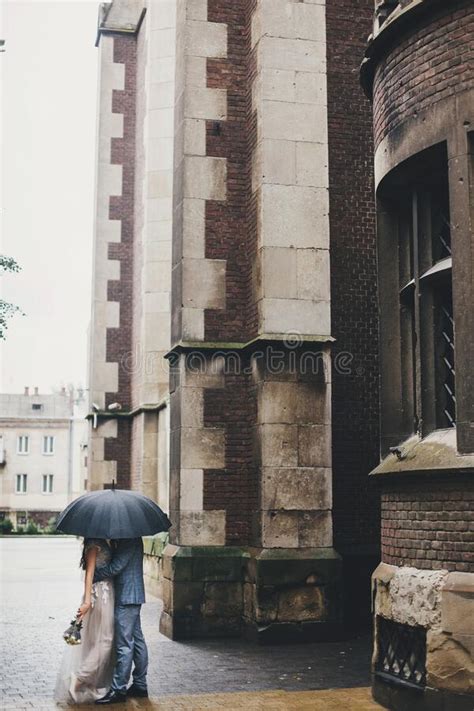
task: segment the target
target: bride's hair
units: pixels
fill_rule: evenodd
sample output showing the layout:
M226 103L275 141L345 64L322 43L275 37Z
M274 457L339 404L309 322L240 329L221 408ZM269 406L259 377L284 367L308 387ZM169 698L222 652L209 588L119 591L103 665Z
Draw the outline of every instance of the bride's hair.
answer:
M84 538L83 543L81 558L80 560L79 567L85 571L87 566L86 555L87 546L90 539Z

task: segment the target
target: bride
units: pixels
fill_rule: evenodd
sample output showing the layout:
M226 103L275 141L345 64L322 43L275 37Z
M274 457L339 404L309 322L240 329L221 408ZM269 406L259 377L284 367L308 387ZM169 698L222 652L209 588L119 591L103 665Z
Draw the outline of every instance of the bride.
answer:
M100 539L84 539L82 555L80 565L85 572L84 591L83 601L76 616L82 620L81 644L66 647L56 684L55 700L72 703L90 703L102 697L108 690L111 683L114 665L113 639L114 635L114 590L112 578L93 584L95 566L108 564L112 557L112 549L107 541Z

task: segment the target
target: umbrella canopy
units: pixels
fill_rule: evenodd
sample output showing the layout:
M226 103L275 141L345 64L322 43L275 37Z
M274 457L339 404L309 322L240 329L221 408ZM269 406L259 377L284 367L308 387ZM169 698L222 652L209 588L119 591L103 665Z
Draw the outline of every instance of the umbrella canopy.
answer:
M170 528L171 523L166 515L156 503L149 498L137 492L112 488L88 493L79 497L69 504L60 515L55 527L62 532L90 538L115 539L136 538L166 531Z

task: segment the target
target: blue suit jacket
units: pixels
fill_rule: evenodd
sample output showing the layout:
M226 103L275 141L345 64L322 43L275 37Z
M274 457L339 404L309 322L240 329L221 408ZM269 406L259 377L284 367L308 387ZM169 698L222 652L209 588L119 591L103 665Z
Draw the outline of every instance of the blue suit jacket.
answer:
M115 602L120 605L141 604L145 602L145 595L143 575L143 543L141 538L123 539L117 541L117 547L109 564L95 567L94 582L98 582L112 577L114 578Z

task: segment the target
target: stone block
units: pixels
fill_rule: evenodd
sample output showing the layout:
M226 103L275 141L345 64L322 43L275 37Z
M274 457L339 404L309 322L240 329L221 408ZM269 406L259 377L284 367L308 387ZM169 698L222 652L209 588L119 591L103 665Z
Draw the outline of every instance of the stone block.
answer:
M310 72L299 71L295 73L295 101L305 103L317 103L321 105L327 105L327 89L326 74Z
M184 112L185 118L203 119L210 120L225 120L227 116L227 93L225 89L198 87L193 86L186 90L185 99L185 107Z
M206 57L188 56L185 57L185 83L186 87L200 87L205 88L207 81L207 61Z
M153 60L167 58L174 58L176 54L176 29L172 27L153 30L149 33L149 46L150 58Z
M156 198L150 198L146 201L147 215L148 221L152 222L166 220L170 219L172 215L172 197L158 197Z
M428 686L439 689L444 689L463 694L472 694L474 690L474 658L465 639L461 642L450 634L446 634L436 629L427 631L427 655L426 659L427 681ZM472 618L472 608L469 616Z
M184 182L184 198L198 198L206 200L225 200L226 196L226 159L213 157L187 156L185 159Z
M223 58L227 56L227 26L222 23L218 23L193 20L189 20L186 24L186 53L195 56L218 58Z
M326 411L326 384L316 381L310 382L283 382L273 381L263 382L259 388L259 403L258 420L262 423L303 424L319 424L326 423L328 419Z
M208 0L187 0L186 5L186 18L190 20L207 21L208 4Z
M269 139L310 142L327 144L327 111L325 106L313 103L309 104L266 100L262 100L260 113L261 117L261 122L258 129L260 139Z
M260 311L262 330L266 333L297 333L303 335L311 335L326 336L330 335L330 303L326 301L314 301L295 299L271 299L265 298L260 303Z
M149 171L166 170L173 170L174 143L172 138L161 137L159 138L150 138L148 141L148 149L147 153L148 167Z
M226 290L226 260L210 259L183 259L183 279L182 302L184 307L189 308L206 308L221 309L225 308Z
M261 246L287 247L329 249L329 225L328 216L329 212L328 193L326 189L297 186L269 185L263 185L261 193L261 225L260 242Z
M297 185L321 188L327 188L329 183L328 170L328 152L327 145L323 143L318 143L296 142L296 180L294 181Z
M147 130L149 138L158 138L163 137L165 138L174 136L174 108L158 108L150 111L148 114L148 125Z
M261 250L262 270L261 278L263 295L269 298L296 298L297 294L297 250L291 248L279 247L268 247Z
M209 545L218 546L225 545L225 532L226 512L219 510L194 512L190 511L180 512L180 543L183 545Z
M159 197L164 198L168 198L172 197L173 180L171 171L160 170L147 173L147 196L150 198L155 198Z
M183 340L188 341L200 341L204 340L204 310L199 308L182 308L182 331L181 335Z
M299 71L323 73L326 71L326 60L325 43L299 39L290 39L265 36L260 39L258 50L258 60L261 67L266 68L282 69Z
M182 393L181 412L181 427L204 427L203 407L204 399L204 392L202 388L187 387Z
M441 595L441 621L443 630L450 633L457 634L474 635L474 574L470 573L450 573L447 577L444 584Z
M201 611L204 617L237 617L242 613L243 607L243 595L241 582L206 582L204 586L204 593L202 603Z
M298 466L303 467L331 467L331 429L330 425L318 425L300 425L298 428Z
M300 249L296 250L297 298L305 300L320 301L330 302L330 271L329 250L315 249Z
M181 469L180 476L180 511L202 511L203 507L203 469Z
M225 366L224 357L216 355L210 357L206 357L202 354L198 354L194 357L188 357L186 361L185 368L183 372L182 383L182 387L205 388L217 388L224 387Z
M313 586L301 586L281 590L279 594L278 617L278 622L292 622L315 621L324 620L327 616L327 612L323 590L319 587Z
M271 424L264 424L259 427L259 432L261 440L261 462L263 466L272 467L293 467L297 466L298 456L298 433L296 425Z
M183 256L186 257L199 259L205 257L205 200L201 199L185 199L183 202Z
M304 548L325 547L332 547L332 516L330 511L305 511L299 513L298 541L300 546Z
M264 139L259 144L254 157L253 185L255 190L262 183L289 185L294 185L296 182L296 157L295 142L284 140L274 140Z
M144 313L169 313L170 309L170 294L165 291L160 292L144 293Z
M262 546L269 548L298 548L298 512L292 511L262 511Z
M188 155L195 155L204 156L206 153L206 129L205 120L201 119L184 119L184 152Z
M207 427L203 428L183 428L181 431L181 465L185 468L221 469L225 467L225 437L223 428L214 428Z
M260 85L259 90L261 93L260 99L267 100L291 102L295 101L296 78L296 74L293 70L271 69L262 69L260 76Z
M110 419L98 423L98 426L96 432L100 437L109 438L116 438L118 429L117 426L117 419Z
M160 3L149 3L147 10L147 22L149 22L152 29L159 29L175 27L176 23L176 0L160 0Z
M322 468L275 468L263 467L262 472L262 508L269 510L326 510L332 507L332 489L331 470Z

